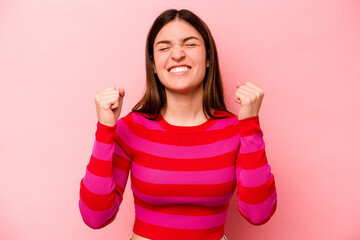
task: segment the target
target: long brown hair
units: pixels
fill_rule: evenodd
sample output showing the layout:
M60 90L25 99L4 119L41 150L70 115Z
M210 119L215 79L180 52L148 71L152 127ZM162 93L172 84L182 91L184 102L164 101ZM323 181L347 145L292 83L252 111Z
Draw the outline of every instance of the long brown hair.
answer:
M204 91L203 98L203 110L205 114L212 118L216 118L211 111L212 109L225 111L228 112L225 105L222 83L218 60L218 56L214 40L207 25L196 15L190 11L185 9L179 10L173 9L169 9L160 14L155 20L148 33L146 44L146 90L144 95L138 103L133 107L132 111L148 114L154 119L158 117L162 108L166 106L166 95L165 88L160 81L154 72L153 65L153 45L157 35L164 25L176 19L180 19L185 21L192 25L201 35L204 41L207 54L206 58L209 63L203 82L203 87Z

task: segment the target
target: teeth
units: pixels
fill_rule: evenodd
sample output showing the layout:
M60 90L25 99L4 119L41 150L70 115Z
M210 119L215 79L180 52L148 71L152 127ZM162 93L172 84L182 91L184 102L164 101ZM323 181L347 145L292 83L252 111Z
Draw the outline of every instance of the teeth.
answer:
M188 67L184 67L186 66L182 67L175 67L170 69L170 72L184 72L188 70L190 68Z

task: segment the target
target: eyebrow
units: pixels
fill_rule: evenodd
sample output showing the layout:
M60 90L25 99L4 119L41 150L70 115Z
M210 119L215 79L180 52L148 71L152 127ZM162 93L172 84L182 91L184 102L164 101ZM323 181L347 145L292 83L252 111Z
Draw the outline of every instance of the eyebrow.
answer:
M183 43L190 40L195 39L195 40L199 40L198 38L194 36L189 36L191 37L184 38L182 41ZM158 42L157 42L155 46L157 46L159 44L169 44L172 42L168 40L163 40Z

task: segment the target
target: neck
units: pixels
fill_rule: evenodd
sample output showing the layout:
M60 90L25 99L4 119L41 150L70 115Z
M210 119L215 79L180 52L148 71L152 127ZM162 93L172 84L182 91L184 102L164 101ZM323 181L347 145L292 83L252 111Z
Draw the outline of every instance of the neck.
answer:
M167 101L167 105L162 111L163 116L166 121L173 125L182 126L193 126L201 124L205 122L208 118L203 111L203 91L202 86L198 91L194 92L186 93L177 93L166 90Z

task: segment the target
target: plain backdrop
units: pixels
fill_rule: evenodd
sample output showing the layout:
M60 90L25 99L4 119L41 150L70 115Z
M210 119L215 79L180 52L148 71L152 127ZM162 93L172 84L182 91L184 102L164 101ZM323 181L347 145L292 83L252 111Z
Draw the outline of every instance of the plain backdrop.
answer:
M231 240L278 240L299 239L353 240L360 239L360 175L359 171L360 97L360 2L356 0L308 0L208 1L181 0L156 1L32 0L1 0L0 5L0 175L0 239L8 240L71 239L128 239L132 232L134 217L133 197L129 180L116 221L101 230L93 230L83 223L78 207L80 181L90 158L97 122L94 99L96 93L111 86L124 87L126 91L122 116L128 113L144 92L145 80L145 38L154 19L167 8L188 8L198 15L208 24L217 44L228 106L235 114L238 109L234 96L236 82L250 81L264 90L265 95L259 115L269 161L275 178L278 195L278 208L270 221L263 226L253 226L244 219L237 210L236 195L232 198L224 234Z

